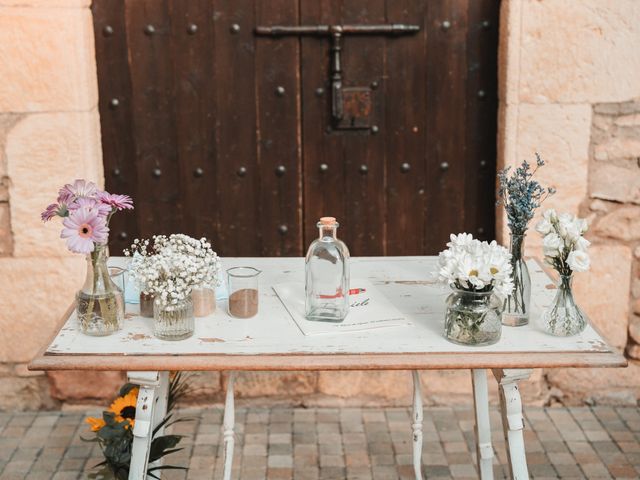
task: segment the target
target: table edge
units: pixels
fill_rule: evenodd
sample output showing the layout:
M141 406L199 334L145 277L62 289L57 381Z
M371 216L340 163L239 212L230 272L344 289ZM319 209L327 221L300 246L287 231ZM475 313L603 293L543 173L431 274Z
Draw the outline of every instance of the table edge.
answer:
M157 371L176 370L213 371L245 370L249 371L338 370L407 370L505 368L553 368L626 367L629 361L616 351L602 352L533 352L523 353L512 359L502 352L418 353L371 354L294 354L278 355L268 354L246 355L213 354L201 355L143 355L133 356L113 355L40 355L27 365L29 370L100 370L104 371L123 370Z

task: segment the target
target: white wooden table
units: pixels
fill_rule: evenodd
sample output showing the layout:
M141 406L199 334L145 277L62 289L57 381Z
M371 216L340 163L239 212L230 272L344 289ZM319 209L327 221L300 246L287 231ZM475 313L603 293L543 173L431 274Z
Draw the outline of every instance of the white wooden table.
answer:
M371 280L413 324L407 326L316 336L304 336L291 319L270 286L281 282L304 281L304 262L302 258L225 258L224 267L248 265L261 269L259 315L250 319L234 319L228 316L223 303L211 317L196 319L195 335L189 339L176 342L162 341L152 336L152 319L129 316L122 331L108 337L95 338L80 334L72 307L65 316L61 328L52 341L30 365L31 370L120 370L128 372L129 381L140 386L134 432L133 455L129 479L146 479L147 457L153 428L165 415L169 370L208 370L229 371L223 425L225 452L224 480L230 479L234 442L234 380L236 372L244 370L411 370L414 388L412 429L415 478L421 480L422 422L422 399L419 369L470 369L472 373L475 407L478 466L482 480L493 478L493 452L489 422L487 371L491 370L500 387L500 401L512 479L529 479L523 437L523 417L518 382L528 378L533 367L626 367L626 360L590 326L579 336L568 338L551 337L532 326L504 327L500 343L485 347L465 347L452 344L443 338L444 301L450 291L434 282L431 275L436 265L436 257L375 257L371 258L352 258L351 270L352 286L358 277ZM534 323L544 306L551 302L556 288L537 262L529 261L533 284L532 317ZM127 305L128 311L135 313L138 306Z

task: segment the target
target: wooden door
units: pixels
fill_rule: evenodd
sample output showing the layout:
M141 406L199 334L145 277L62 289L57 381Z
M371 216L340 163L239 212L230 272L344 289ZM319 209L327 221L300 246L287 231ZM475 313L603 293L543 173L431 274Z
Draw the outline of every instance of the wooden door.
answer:
M315 223L320 215L335 215L341 223L340 233L354 255L434 254L442 248L451 232L468 231L482 238L494 237L494 187L496 146L498 2L491 0L94 0L93 9L99 84L103 155L107 190L133 195L137 207L133 213L114 216L111 239L114 252L128 245L134 237L176 232L210 237L221 255L301 255L316 234ZM343 36L344 87L368 87L371 96L370 129L337 130L331 120L330 41L327 37L257 36L254 29L259 25L382 24L392 23L418 24L421 28L417 34L397 36Z

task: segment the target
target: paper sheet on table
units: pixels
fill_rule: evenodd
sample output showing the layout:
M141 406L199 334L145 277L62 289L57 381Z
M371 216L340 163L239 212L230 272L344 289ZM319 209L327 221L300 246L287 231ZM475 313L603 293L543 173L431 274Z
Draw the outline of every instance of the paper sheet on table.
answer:
M333 334L343 332L351 332L383 328L411 325L410 321L370 282L366 280L356 280L351 280L351 289L360 288L366 291L355 295L350 295L350 307L348 315L343 322L336 323L306 320L305 315L305 287L303 283L282 283L274 285L273 289L296 324L304 335Z

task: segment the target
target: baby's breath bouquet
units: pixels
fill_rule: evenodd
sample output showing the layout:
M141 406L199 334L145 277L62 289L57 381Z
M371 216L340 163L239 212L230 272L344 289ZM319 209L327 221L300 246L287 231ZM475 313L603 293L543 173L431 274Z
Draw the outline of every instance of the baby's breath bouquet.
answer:
M191 301L191 292L194 287L205 284L212 285L218 284L219 267L219 259L206 238L196 239L183 234L173 234L169 236L157 235L150 240L135 240L130 250L125 250L125 255L133 257L130 268L132 277L144 294L154 296L154 333L159 337L165 339L180 339L189 337L193 332L193 305Z
M468 345L487 345L497 342L501 335L501 326L502 300L497 297L505 297L511 294L513 286L511 278L511 256L506 248L499 245L494 241L490 243L474 239L470 234L463 233L458 235L451 235L447 249L440 253L438 276L439 281L447 284L455 291L447 298L447 308L445 316L445 337L452 342Z
M517 326L526 325L529 320L529 308L531 292L531 280L526 263L523 258L524 244L524 239L530 222L534 216L535 212L548 197L556 192L552 187L546 188L533 178L538 169L546 164L536 152L536 162L534 168L526 160L512 172L510 166L498 172L499 187L498 192L498 204L504 206L511 237L511 249L512 275L514 287L513 292L505 301L505 310L503 316L504 325Z
M583 236L589 227L586 220L567 213L558 214L552 209L545 211L541 220L535 228L543 237L543 250L545 257L545 263L553 267L559 274L558 290L551 306L545 310L542 316L542 328L549 333L559 336L569 336L581 332L586 326L586 317L576 304L573 295L571 287L573 273L587 271L590 267L590 258L587 250L591 243Z

